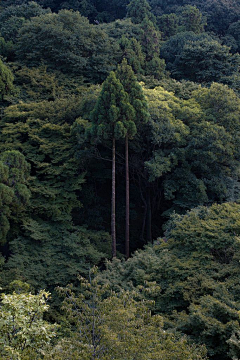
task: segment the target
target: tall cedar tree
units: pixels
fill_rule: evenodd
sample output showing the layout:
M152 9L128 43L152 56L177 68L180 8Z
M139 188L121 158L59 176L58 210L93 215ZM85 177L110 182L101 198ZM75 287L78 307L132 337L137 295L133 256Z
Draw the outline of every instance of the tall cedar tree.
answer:
M133 106L130 105L128 95L124 90L123 86L117 78L114 72L111 72L110 74L103 84L102 89L95 107L91 114L92 126L91 131L92 135L97 137L100 141L112 139L112 198L111 221L112 251L112 257L116 257L116 219L115 212L116 202L115 198L116 190L116 180L115 182L116 174L115 166L116 158L116 139L125 138L127 134L132 134L136 133L136 127L134 121L131 119L135 119L135 112Z
M131 118L131 121L135 124L129 128L125 136L125 154L126 176L126 221L125 250L125 254L126 258L129 258L129 163L128 159L129 155L128 146L128 140L133 138L137 131L137 127L144 123L147 123L149 119L148 105L140 85L137 81L131 66L128 65L126 59L124 59L117 69L116 76L121 82L125 90L129 96L130 103L134 109L134 117Z

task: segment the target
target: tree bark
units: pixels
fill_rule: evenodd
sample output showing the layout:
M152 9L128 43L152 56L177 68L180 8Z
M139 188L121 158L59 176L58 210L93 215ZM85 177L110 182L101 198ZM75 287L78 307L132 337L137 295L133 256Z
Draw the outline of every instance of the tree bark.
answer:
M130 254L129 247L130 240L129 239L129 170L128 151L128 135L126 135L125 142L125 157L126 183L126 216L125 235L125 255L126 259L128 259Z
M115 156L116 158L115 152L116 154L115 143L115 139L113 136L112 151L112 199L111 218L111 227L112 247L112 258L116 257L116 209L115 211L116 205L115 206L116 201L116 174L115 165L116 161Z
M152 216L151 203L151 199L150 188L148 188L147 191L147 243L152 242Z

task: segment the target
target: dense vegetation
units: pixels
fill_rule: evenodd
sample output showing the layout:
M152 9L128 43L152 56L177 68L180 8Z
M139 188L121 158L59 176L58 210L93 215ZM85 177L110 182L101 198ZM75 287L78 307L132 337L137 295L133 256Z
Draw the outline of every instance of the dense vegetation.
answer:
M42 0L31 2L24 0L2 0L0 6L0 280L1 297L0 308L0 357L7 360L62 359L177 360L236 360L240 358L240 182L240 54L240 4L238 0L72 0L66 1Z

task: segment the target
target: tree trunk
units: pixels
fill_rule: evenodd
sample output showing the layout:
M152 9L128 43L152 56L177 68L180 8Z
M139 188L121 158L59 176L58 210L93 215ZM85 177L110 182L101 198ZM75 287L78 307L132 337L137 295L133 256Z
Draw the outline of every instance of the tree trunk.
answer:
M128 135L126 135L125 142L125 158L126 176L126 216L125 235L125 256L127 260L129 257L129 171L128 152Z
M151 202L151 197L150 190L148 187L147 192L147 242L152 242L152 219Z
M113 136L112 153L112 199L111 218L111 227L112 247L112 256L113 258L116 257L116 213L115 209L116 197L116 177L115 162L116 164L115 155L115 139Z

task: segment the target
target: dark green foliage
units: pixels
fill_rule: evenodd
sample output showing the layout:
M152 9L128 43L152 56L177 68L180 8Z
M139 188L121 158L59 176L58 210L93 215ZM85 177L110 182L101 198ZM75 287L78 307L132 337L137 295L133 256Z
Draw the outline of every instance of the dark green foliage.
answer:
M165 64L164 60L159 58L160 54L160 45L161 35L154 25L152 21L145 17L141 24L141 28L142 32L140 41L142 46L143 51L146 57L146 75L150 75L155 77L157 79L161 79L163 76L165 68Z
M130 253L166 232L153 246L137 252L126 262L112 261L101 279L110 282L115 290L139 288L138 296L155 300L155 312L163 314L165 330L163 341L152 342L163 323L153 324L154 318L144 325L132 315L141 308L150 319L145 307L138 307L129 293L132 305L129 309L123 306L122 297L113 293L98 304L109 321L104 333L106 342L114 358L137 357L147 360L150 352L153 359L197 359L201 356L194 344L193 354L182 334L199 344L206 343L210 360L239 359L239 320L240 298L239 273L239 209L240 113L239 34L240 4L238 0L109 0L41 0L34 2L23 0L2 0L0 14L0 94L2 98L0 115L0 243L1 285L7 290L11 281L17 279L27 281L36 289L43 287L53 290L56 285L77 284L76 277L78 273L86 275L93 264L103 265L103 259L110 256L110 240L111 194L116 193L116 220L112 218L117 234L117 250L111 254L120 257L123 252L125 207L129 210L125 220L130 219ZM89 353L77 340L77 335L73 330L71 339L60 339L56 347L47 350L46 358L59 360L68 358L89 360ZM54 293L54 309L49 316L56 317L57 301ZM123 333L128 343L119 340ZM146 344L154 345L153 354ZM129 181L125 183L125 175L129 172ZM71 332L65 325L64 334ZM135 78L143 82L140 87ZM178 334L180 341L171 334ZM96 85L107 79L102 86Z
M231 49L232 52L240 52L240 19L239 21L232 23L229 27L227 33L227 35L231 37L232 38L227 41L227 45L229 46L231 45L232 46ZM228 44L229 42L229 45Z
M188 42L183 48L181 53L175 62L172 69L172 74L176 79L183 78L192 81L209 83L213 81L218 82L225 82L228 77L238 72L240 62L240 58L239 54L232 55L228 47L220 44L219 41L203 39L192 43Z
M178 32L179 24L179 19L177 15L173 13L169 13L171 14L165 14L157 18L157 24L160 31L164 40L165 40L176 34Z
M154 183L158 178L158 189L153 196L161 195L161 199L170 200L177 211L181 208L189 208L215 201L222 201L228 199L235 200L238 196L237 174L239 154L238 156L239 142L238 132L239 122L238 118L239 110L239 100L232 90L223 85L215 84L209 89L201 89L194 93L195 101L191 100L183 101L176 98L162 89L146 90L152 120L151 120L153 152L145 162L145 166L149 173L149 180ZM171 208L168 202L168 210Z
M145 51L146 56L146 60L149 61L155 57L155 56L159 56L161 34L156 29L152 21L150 21L146 16L141 23L142 34L141 37L141 43L144 53Z
M78 274L86 275L91 267L95 264L99 264L103 259L110 256L110 241L109 234L102 232L94 232L82 227L75 227L57 222L51 222L30 220L23 225L25 230L23 235L10 242L10 248L12 255L8 261L4 268L4 273L1 280L1 285L5 286L14 279L20 279L29 283L36 289L47 288L53 291L56 286L74 282Z
M50 10L45 10L35 2L31 1L30 2L19 5L18 4L10 6L3 10L0 14L0 33L6 41L11 41L15 43L17 39L18 31L22 28L26 21L34 17L42 15L50 12Z
M134 110L129 102L128 94L124 90L122 85L113 72L111 72L109 76L103 84L102 90L100 94L99 98L93 111L91 117L93 123L92 130L91 129L93 135L100 139L112 139L113 136L117 139L124 138L127 132L130 131L132 133L132 137L136 132L136 128L134 122L131 120L134 116Z
M123 36L120 40L119 44L122 52L122 57L127 59L128 63L136 74L142 74L144 73L145 61L145 56L142 51L141 44L134 38L130 39L130 40Z
M5 41L3 37L0 37L0 56L8 60L12 60L14 57L14 47L12 42L10 41Z
M238 21L240 12L240 5L238 0L227 0L229 1L221 0L160 0L150 0L149 2L152 8L152 12L157 16L160 16L164 14L175 13L179 13L179 7L188 6L194 6L198 8L205 17L206 15L207 23L206 30L210 32L214 32L222 36L226 31L231 23Z
M134 122L130 129L127 132L125 136L125 166L126 188L126 225L125 254L126 258L128 258L130 253L129 248L129 232L130 228L129 223L129 203L130 199L129 188L129 149L128 140L133 138L135 134L135 130L147 123L150 117L148 110L148 106L141 87L137 82L133 71L131 67L127 64L127 60L124 59L117 69L116 76L120 81L129 97L129 101L135 111L134 112L131 119Z
M28 181L30 173L30 167L22 154L17 151L7 151L0 154L0 243L4 245L11 224L13 228L14 223L21 224L26 210L29 205L30 193L28 186Z
M6 286L9 281L18 278L24 279L36 288L42 288L47 287L52 289L58 284L68 283L74 280L77 273L85 273L90 267L109 255L109 234L92 232L82 227L73 226L73 214L77 223L82 223L77 211L81 206L79 196L84 175L80 168L79 162L74 155L77 149L77 140L74 121L81 112L81 100L75 98L61 99L49 102L45 101L26 104L22 103L8 108L1 124L3 137L6 141L1 143L2 148L13 149L21 149L31 164L31 174L33 175L30 188L32 193L31 203L28 209L28 219L25 218L21 231L15 232L15 237L9 244L9 249L11 256L8 260L2 278L2 285Z
M37 66L42 61L50 66L66 73L72 73L84 76L91 80L100 81L105 78L107 74L113 67L113 63L114 49L107 36L99 27L89 24L89 21L77 12L72 12L67 10L63 10L56 14L48 14L33 18L20 30L17 46L17 57L26 63Z
M146 18L150 19L150 20L154 21L155 19L153 15L150 10L151 10L151 8L148 1L146 0L132 0L127 6L127 16L130 17L133 23L138 24L142 23L142 21Z
M216 81L226 83L231 76L238 73L238 66L240 59L238 54L232 55L229 47L222 45L216 40L211 39L210 35L202 34L197 35L192 32L183 32L171 37L161 48L161 56L166 60L166 69L171 71L172 76L178 79L184 79L198 82L209 83L212 81Z
M171 71L174 65L178 58L181 54L184 47L187 43L193 44L196 41L200 41L206 39L210 41L212 40L210 36L206 34L195 34L192 32L183 32L173 36L168 40L161 46L161 57L165 58L166 64L166 68Z
M174 215L166 228L166 237L157 241L153 247L149 247L142 251L136 252L133 258L124 263L117 260L108 265L108 269L102 276L103 281L111 282L113 289L126 288L134 288L140 285L144 288L144 284L155 281L158 286L148 296L156 301L156 311L165 314L165 326L185 333L196 342L207 344L209 358L222 360L229 359L229 340L232 334L239 331L239 318L238 314L240 303L240 290L238 282L240 247L239 241L240 205L235 203L226 203L221 205L214 205L210 208L204 207L194 209L183 216Z
M119 79L125 91L129 96L129 102L133 107L135 111L134 115L136 116L132 118L138 128L142 124L147 123L149 119L148 106L147 102L144 95L142 88L137 81L132 68L127 63L126 59L124 59L117 69L116 74L117 79ZM132 138L135 134L128 133L129 138Z
M32 166L32 175L36 176L31 186L31 190L33 194L31 206L34 213L39 215L44 218L65 221L70 220L72 210L75 206L79 206L79 201L77 195L83 181L83 176L79 173L78 164L74 156L76 141L75 136L71 134L71 124L77 116L76 113L78 104L69 108L71 101L59 100L55 102L45 102L17 105L8 108L5 116L2 130L6 143L2 145L4 149L18 149L24 154Z
M92 125L90 129L91 136L95 137L95 140L103 142L110 139L112 142L112 192L111 201L112 205L111 216L112 253L112 257L116 257L116 220L115 222L116 213L116 141L123 138L132 137L135 135L137 130L134 122L135 116L135 108L130 104L128 93L124 91L124 87L116 77L114 72L111 72L110 74L103 84L102 89L97 102L91 114Z
M239 20L240 12L240 3L236 0L227 0L229 1L221 0L206 0L203 2L199 0L197 5L202 12L206 13L207 19L207 25L206 30L210 32L212 31L222 36L227 30L230 24Z
M135 38L139 41L141 33L141 31L140 24L136 24L132 23L131 19L127 18L122 20L117 20L113 22L105 24L102 24L98 25L103 31L107 33L109 37L114 39L119 40L123 37L127 37L129 40L133 38Z
M176 34L182 32L186 32L190 31L196 33L196 34L200 33L204 31L204 26L206 24L202 16L202 14L196 6L187 5L178 9L176 13L165 14L157 18L158 27L162 34L164 39L167 39Z
M179 32L182 31L191 31L195 33L200 33L204 31L204 25L206 25L202 16L202 14L198 8L196 6L186 5L180 9L180 12L178 9L179 17Z

